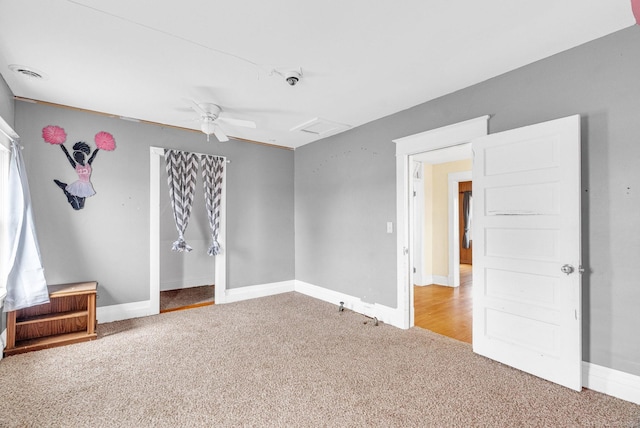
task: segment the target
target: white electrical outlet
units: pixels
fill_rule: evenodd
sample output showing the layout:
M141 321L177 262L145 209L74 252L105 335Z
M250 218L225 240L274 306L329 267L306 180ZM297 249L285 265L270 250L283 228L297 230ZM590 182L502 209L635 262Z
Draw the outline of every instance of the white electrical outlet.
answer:
M387 222L386 226L386 230L389 234L393 233L393 223L391 222Z

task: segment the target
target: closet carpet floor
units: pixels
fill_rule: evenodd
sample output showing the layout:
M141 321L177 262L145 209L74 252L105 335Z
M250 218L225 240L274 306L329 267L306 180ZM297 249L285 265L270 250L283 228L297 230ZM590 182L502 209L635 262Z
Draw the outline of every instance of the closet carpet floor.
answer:
M214 304L214 285L206 285L204 286L200 286L173 290L161 291L160 294L160 313L211 305Z

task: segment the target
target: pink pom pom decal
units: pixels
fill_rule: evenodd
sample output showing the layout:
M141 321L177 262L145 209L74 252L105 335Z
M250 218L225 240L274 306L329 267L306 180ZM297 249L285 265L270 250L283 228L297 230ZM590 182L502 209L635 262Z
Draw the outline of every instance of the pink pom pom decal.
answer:
M111 151L115 149L115 141L113 136L109 133L102 131L97 133L94 139L97 147L102 150Z
M42 137L47 143L59 145L59 144L63 144L66 140L67 135L63 128L56 126L50 125L43 128L42 133Z

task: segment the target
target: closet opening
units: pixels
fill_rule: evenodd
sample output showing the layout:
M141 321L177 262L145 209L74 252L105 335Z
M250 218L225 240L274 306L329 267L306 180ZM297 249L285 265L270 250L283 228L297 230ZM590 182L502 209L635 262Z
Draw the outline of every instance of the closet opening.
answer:
M156 314L211 305L215 303L224 303L224 296L226 288L226 257L225 253L226 207L226 187L225 182L227 163L225 158L222 176L222 184L219 201L220 208L218 217L219 225L217 241L222 249L215 257L208 254L212 241L212 235L207 205L204 194L201 170L198 170L189 220L183 235L184 241L192 250L180 252L171 250L179 234L177 228L168 185L168 176L163 148L151 147L151 203L150 207L151 241L151 275L150 298Z

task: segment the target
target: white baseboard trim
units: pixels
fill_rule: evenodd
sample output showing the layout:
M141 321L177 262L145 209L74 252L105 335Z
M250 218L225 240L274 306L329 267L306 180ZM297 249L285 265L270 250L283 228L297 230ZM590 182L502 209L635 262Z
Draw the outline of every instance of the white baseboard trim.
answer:
M344 302L344 308L362 314L367 317L376 318L380 321L401 328L403 324L403 318L401 313L397 309L375 303L371 303L365 302L358 298L342 293L316 286L296 279L295 284L295 291L326 302L334 304L338 307L340 302Z
M449 277L447 276L433 275L432 282L432 284L444 286L450 286L450 284Z
M425 275L422 280L420 284L414 284L417 286L440 285L443 286L448 286L453 281L450 281L448 276L434 275Z
M582 362L583 386L586 388L627 401L640 405L640 376L635 375L608 368L587 362Z
M424 279L421 284L414 284L418 286L439 285L444 286L448 286L451 282L447 276L434 275L430 275L422 278L424 278Z
M151 310L151 300L143 301L122 304L98 307L96 309L97 319L98 323L104 323L147 316L155 314Z
M262 297L294 291L294 280L244 287L233 289L225 290L224 301L217 299L215 303L220 304L228 303ZM97 307L96 312L98 323L105 323L122 320L153 315L155 314L151 309L151 300L143 301L107 306Z
M434 282L433 275L428 275L424 274L426 275L422 275L422 280L418 283L414 284L417 286L425 286L432 285ZM417 282L415 278L414 277L414 281Z
M287 281L277 282L243 287L225 290L225 298L224 302L220 302L216 301L216 303L228 303L263 297L295 291L295 280L289 280Z

